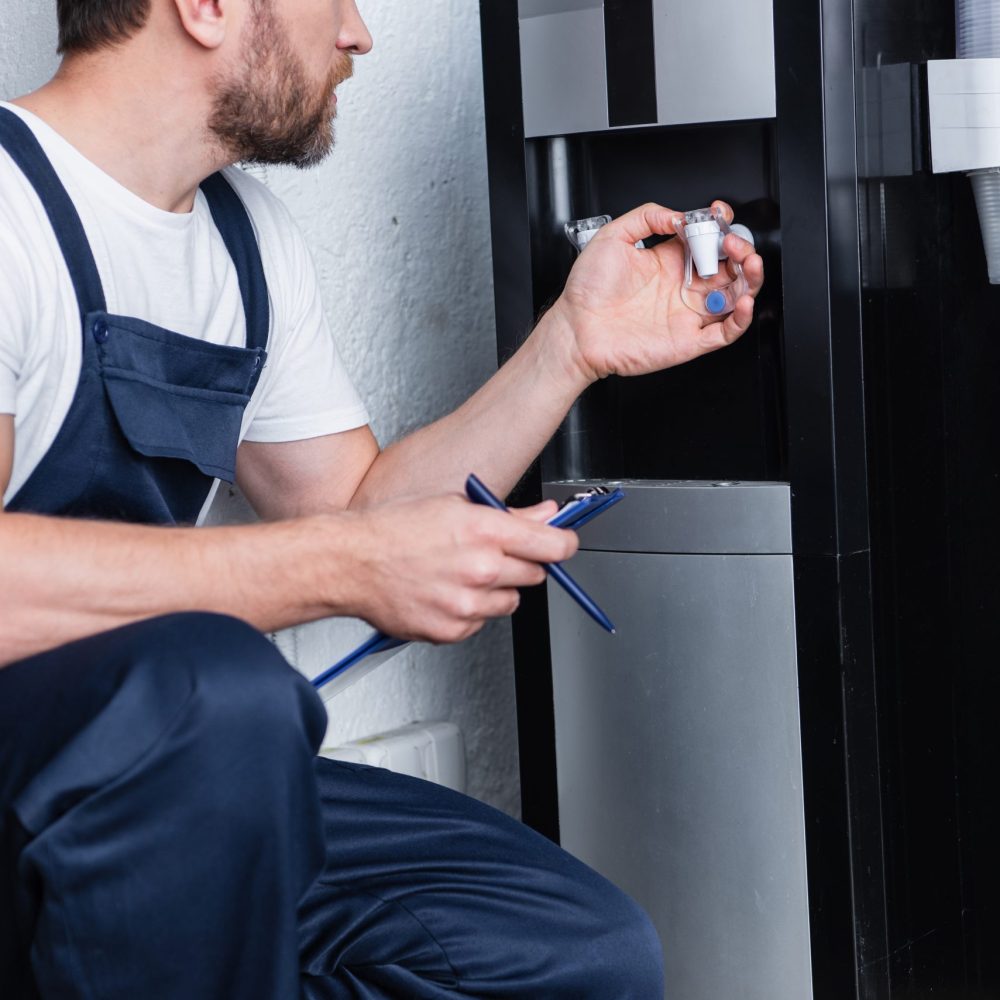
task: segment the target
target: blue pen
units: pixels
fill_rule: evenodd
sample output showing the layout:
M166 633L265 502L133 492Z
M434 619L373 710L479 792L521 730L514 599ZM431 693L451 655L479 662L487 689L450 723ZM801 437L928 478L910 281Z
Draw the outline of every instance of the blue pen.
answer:
M576 529L617 503L624 498L624 492L619 488L597 488L576 496L566 503L547 523L552 526ZM335 664L311 680L313 685L318 690L369 656L408 645L407 641L390 637L379 631L375 631L357 647Z
M614 625L600 608L558 563L543 563L542 566L551 578L563 587L567 594L600 625L613 635L616 631ZM470 474L466 482L466 493L470 500L475 503L492 507L497 510L507 511L506 506L490 492L486 486L474 475Z

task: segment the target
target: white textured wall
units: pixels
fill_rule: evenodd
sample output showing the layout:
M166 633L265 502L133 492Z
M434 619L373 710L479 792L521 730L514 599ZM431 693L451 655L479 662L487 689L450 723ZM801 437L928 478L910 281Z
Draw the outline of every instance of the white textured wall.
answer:
M317 259L327 311L347 363L372 414L375 432L384 444L448 411L491 374L495 359L478 13L476 0L360 0L375 41L374 52L358 60L355 77L341 88L335 153L325 164L307 173L275 168L256 172L282 196L300 222ZM411 647L333 701L328 742L339 742L418 720L452 720L461 726L468 745L470 793L515 813L517 809L516 751L509 628L500 622L460 648ZM53 66L53 0L30 3L0 0L0 90L11 97L40 82ZM313 673L351 648L358 627L329 621L279 637L281 647L305 669ZM239 517L238 503L221 498L222 516Z
M0 94L6 99L35 88L49 77L57 66L56 47L55 0L34 0L26 3L19 0L0 0Z

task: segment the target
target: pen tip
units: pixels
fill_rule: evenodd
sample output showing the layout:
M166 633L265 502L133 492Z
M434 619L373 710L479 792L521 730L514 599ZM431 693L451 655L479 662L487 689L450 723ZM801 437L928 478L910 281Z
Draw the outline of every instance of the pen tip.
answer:
M616 635L617 634L617 630L614 628L613 627L610 631L611 636L612 635Z

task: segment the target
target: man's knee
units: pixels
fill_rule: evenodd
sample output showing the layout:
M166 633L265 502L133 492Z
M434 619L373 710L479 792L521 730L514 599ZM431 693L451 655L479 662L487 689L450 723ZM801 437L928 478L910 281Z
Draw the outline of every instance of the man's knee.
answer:
M627 976L633 992L624 992L623 996L633 997L637 1000L660 1000L664 995L664 967L661 943L656 930L648 916L637 904L629 900L631 912L624 918L622 936L625 946L622 952L613 959L620 973Z
M44 740L27 741L28 749L8 762L7 791L25 828L35 834L50 825L71 805L110 788L145 804L133 808L156 810L162 803L185 803L196 815L213 815L224 809L250 829L269 808L279 809L314 792L313 756L325 728L325 712L311 685L284 661L268 640L243 622L216 615L188 613L142 621L74 643L39 658L37 678L30 663L23 672L29 695L46 677L67 679L55 731Z
M325 729L325 712L307 681L287 663L270 641L250 625L234 617L198 612L186 612L156 618L127 627L125 657L131 679L170 705L175 705L191 751L211 752L218 745L252 754L254 746L266 745L273 756L280 756L283 748L296 753L304 744L315 750Z
M592 912L596 921L594 934L588 942L581 942L581 952L577 958L587 970L588 988L587 997L604 1000L662 1000L664 993L663 955L659 937L647 914L631 898L607 883L604 892L591 900Z

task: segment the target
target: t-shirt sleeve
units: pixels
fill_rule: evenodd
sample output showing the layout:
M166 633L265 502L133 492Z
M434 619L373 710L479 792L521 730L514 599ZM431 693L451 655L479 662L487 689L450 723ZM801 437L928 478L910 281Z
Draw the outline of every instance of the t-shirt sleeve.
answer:
M348 375L323 310L316 268L302 235L283 207L268 194L271 221L279 231L273 234L261 233L262 250L268 245L273 252L263 252L274 314L268 356L259 387L260 403L252 414L244 440L256 442L285 442L327 435L363 426L369 422L368 412Z
M0 414L16 414L17 384L25 363L26 341L29 307L26 297L29 293L24 277L23 249L13 244L4 232L0 232ZM0 211L0 225L4 215Z

